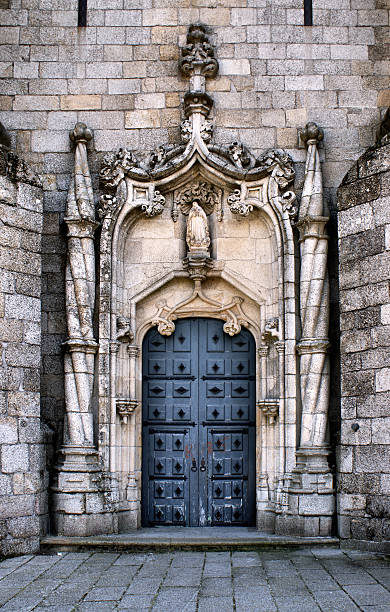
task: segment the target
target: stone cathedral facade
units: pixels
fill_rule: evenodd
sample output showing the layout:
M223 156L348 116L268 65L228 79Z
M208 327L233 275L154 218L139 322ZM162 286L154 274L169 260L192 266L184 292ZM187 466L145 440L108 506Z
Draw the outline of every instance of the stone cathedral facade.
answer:
M38 551L40 538L49 532L69 537L131 532L142 526L252 526L270 535L339 536L344 546L359 545L387 551L390 534L390 333L390 158L389 7L383 0L306 3L296 0L179 0L160 7L151 0L89 0L85 25L77 25L82 3L37 3L30 0L1 1L0 160L0 555Z

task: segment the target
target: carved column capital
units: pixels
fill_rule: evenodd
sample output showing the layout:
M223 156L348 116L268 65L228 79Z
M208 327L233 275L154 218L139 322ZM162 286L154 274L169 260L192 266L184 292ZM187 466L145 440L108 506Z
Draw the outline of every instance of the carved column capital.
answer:
M99 344L92 340L85 339L79 338L71 338L64 342L63 345L69 353L76 353L95 354L99 348Z
M111 341L109 347L110 353L114 354L118 353L120 345L120 342L118 341Z
M300 236L299 239L300 242L309 238L314 238L328 240L329 238L327 234L325 229L326 225L329 220L329 217L321 216L306 216L297 223L296 225L299 231Z
M262 358L267 357L269 351L269 347L266 345L265 345L257 348L257 352L259 357Z
M118 398L116 401L116 408L121 420L122 424L127 424L129 417L134 413L137 408L139 403L138 400L129 398Z
M140 350L138 346L129 344L127 347L127 350L129 357L136 359L139 357Z
M257 407L269 421L270 424L274 424L276 419L279 414L279 402L274 399L265 399L257 402Z

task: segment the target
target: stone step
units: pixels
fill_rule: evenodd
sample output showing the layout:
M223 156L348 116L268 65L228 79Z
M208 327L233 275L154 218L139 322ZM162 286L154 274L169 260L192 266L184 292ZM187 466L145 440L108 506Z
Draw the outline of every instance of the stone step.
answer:
M85 550L130 552L149 551L186 550L254 550L296 548L331 547L339 547L339 539L335 537L304 537L272 535L261 532L254 529L241 528L206 527L202 528L146 528L124 534L91 536L85 537L77 536L47 536L41 539L41 552L77 552Z

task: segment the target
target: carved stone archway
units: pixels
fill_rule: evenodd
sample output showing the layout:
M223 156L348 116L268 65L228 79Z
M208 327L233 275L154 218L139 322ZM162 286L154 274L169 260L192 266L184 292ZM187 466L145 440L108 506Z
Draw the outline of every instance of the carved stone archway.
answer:
M320 165L317 148L323 133L312 123L301 133L308 149L304 187L299 212L293 189L294 170L291 158L284 151L268 151L257 158L239 141L223 147L212 143L213 124L209 118L214 101L206 92L206 78L214 78L219 68L204 27L191 25L180 63L181 73L190 79L189 92L185 95L181 145L163 145L154 153L141 157L123 148L105 159L100 175L104 192L97 207L102 226L99 243L100 278L98 288L98 343L91 323L94 308L93 235L96 226L86 153L89 131L79 124L73 135L76 143L75 173L69 195L66 221L69 229L67 291L68 341L66 363L67 428L55 485L57 531L71 534L73 520L78 522L79 533L108 532L140 526L141 433L141 384L140 349L145 332L155 325L161 335L173 334L176 318L195 316L223 319L225 334L236 335L244 325L254 334L257 346L257 527L280 533L329 535L334 507L332 479L327 462L326 425L329 386L327 326L328 314L326 212L323 205ZM77 494L82 497L84 512L71 511ZM300 253L296 253L294 224L299 229ZM296 282L295 265L300 258L300 282ZM92 435L93 421L99 434L95 440Z

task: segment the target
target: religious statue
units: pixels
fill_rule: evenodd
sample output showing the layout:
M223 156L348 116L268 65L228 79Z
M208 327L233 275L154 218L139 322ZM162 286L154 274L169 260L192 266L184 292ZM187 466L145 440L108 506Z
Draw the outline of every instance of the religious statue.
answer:
M186 241L189 248L190 252L207 252L210 245L210 238L207 219L205 212L196 200L192 203L192 206L188 216L187 225Z

